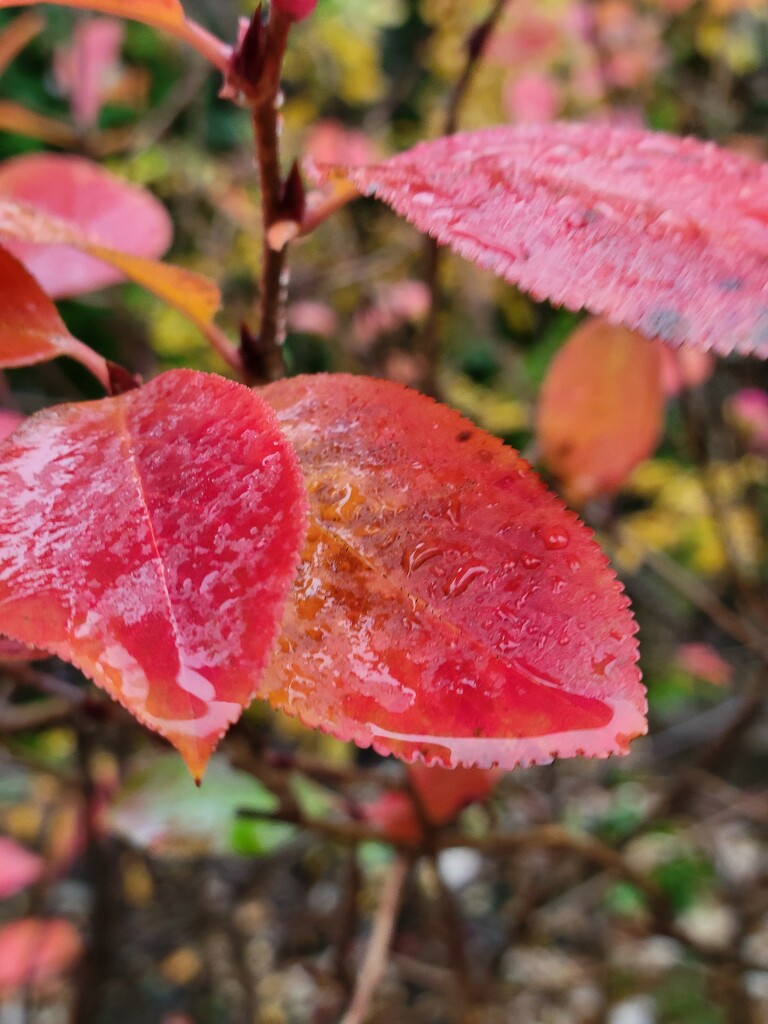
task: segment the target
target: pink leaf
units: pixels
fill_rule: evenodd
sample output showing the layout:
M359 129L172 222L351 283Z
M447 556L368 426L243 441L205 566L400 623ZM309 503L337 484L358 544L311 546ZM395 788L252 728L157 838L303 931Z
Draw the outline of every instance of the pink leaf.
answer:
M310 527L302 565L285 613L281 637L260 692L275 705L301 718L305 724L409 760L420 758L435 764L489 767L549 762L554 756L600 756L626 752L629 740L645 731L645 703L636 663L635 627L622 591L590 532L548 492L517 453L450 410L398 385L339 374L297 378L271 385L262 391L303 463L310 499Z
M51 409L32 417L0 448L0 618L5 632L19 641L41 647L77 665L149 727L167 737L180 750L194 776L199 778L218 739L252 699L279 625L284 600L293 579L304 529L304 487L296 458L276 426L272 413L253 391L215 376L176 370L118 398Z
M74 122L80 130L89 130L97 124L103 102L116 75L125 29L122 22L104 18L83 20L75 25L70 44L56 54L55 70L59 88L69 96Z
M5 899L13 895L36 882L42 874L44 867L44 863L40 857L28 851L15 842L7 838L0 836L0 900Z
M151 259L159 257L167 250L172 238L172 226L165 208L149 193L114 177L97 165L78 157L47 154L33 154L14 158L0 165L0 196L30 204L41 212L55 216L86 233L91 241L117 249L126 254ZM9 240L6 245L28 268L49 295L58 298L81 294L122 280L124 276L119 270L91 256L60 245L41 245Z
M388 160L368 166L346 168L345 175L364 193L377 195L424 232L542 299L595 313L675 345L686 343L724 353L735 351L768 355L768 167L709 143L607 125L558 123L482 130L423 143Z
M25 918L0 927L0 997L33 986L39 986L66 973L81 956L82 942L77 932L70 923L62 919Z

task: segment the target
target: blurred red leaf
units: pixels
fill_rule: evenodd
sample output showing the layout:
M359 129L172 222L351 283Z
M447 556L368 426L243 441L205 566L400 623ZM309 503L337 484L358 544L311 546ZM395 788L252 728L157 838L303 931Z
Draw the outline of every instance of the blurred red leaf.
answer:
M7 638L0 634L0 662L14 662L40 660L49 657L48 653Z
M105 360L70 334L52 302L21 263L0 246L0 368L20 367L46 361L64 355L78 360L96 375L105 387L109 391L109 374Z
M285 596L293 580L304 529L304 489L298 462L263 401L250 390L216 376L175 370L139 389L104 401L56 407L33 417L0 446L0 615L4 631L19 641L41 647L77 665L148 727L163 734L177 747L197 779L219 738L252 698L277 633Z
M429 823L438 826L448 824L469 804L487 797L492 791L501 774L497 771L474 768L453 768L431 767L418 762L408 766L410 782L420 804L420 811ZM364 819L380 831L382 835L397 842L418 843L424 839L421 815L414 805L413 799L406 791L391 791L364 805L362 809Z
M676 654L677 663L685 672L704 680L715 686L726 687L733 681L733 668L709 643L686 643L678 646Z
M25 918L0 927L0 996L43 983L66 973L81 956L82 942L77 932L70 923L62 919Z
M665 403L661 375L660 347L639 334L597 318L586 321L571 335L552 361L541 390L535 433L548 469L558 478L569 501L578 504L598 495L612 493L620 488L633 469L654 451L663 427Z
M42 859L10 839L0 836L0 900L8 898L37 881L43 872L44 866Z
M84 232L91 242L118 249L124 254L151 259L159 257L167 250L172 238L172 226L165 208L148 192L111 175L96 164L78 157L49 154L31 154L14 158L0 165L0 195L33 206L38 211L60 219ZM47 293L56 298L78 295L119 281L125 276L118 269L90 255L57 245L31 244L34 239L8 242L8 248L22 260Z
M184 23L184 12L179 0L0 0L0 9L20 6L21 2L29 5L45 3L54 3L66 6L84 9L136 20L160 27L172 27Z
M448 409L398 385L338 374L298 378L273 384L262 391L302 461L310 494L310 528L303 561L284 617L282 634L262 689L273 704L299 717L308 725L409 760L419 757L436 764L490 767L549 762L555 756L601 756L625 752L630 739L645 731L645 701L636 664L635 626L621 588L589 532L542 484L518 454Z
M675 345L685 343L724 353L736 351L768 356L768 166L697 140L601 124L553 124L487 129L426 142L385 161L368 166L346 168L343 173L361 192L377 195L424 232L535 295L577 310L582 307Z

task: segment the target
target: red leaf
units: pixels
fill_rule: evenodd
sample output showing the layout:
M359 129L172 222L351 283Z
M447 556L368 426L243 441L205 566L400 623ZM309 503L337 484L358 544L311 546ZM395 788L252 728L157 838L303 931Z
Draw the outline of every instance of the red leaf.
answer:
M263 401L250 390L216 376L175 370L139 389L98 402L63 406L33 416L0 449L0 620L9 636L52 652L78 666L149 727L167 737L179 750L197 779L221 735L252 698L277 633L285 597L293 578L304 529L304 489L298 462Z
M40 857L30 852L12 840L0 836L0 900L5 899L33 884L40 878L44 868L44 863Z
M663 389L660 346L639 334L597 318L586 321L571 335L552 362L542 387L537 418L537 436L543 458L551 472L558 478L569 501L578 504L598 495L612 493L621 487L633 469L654 451L663 428L665 404Z
M47 653L9 639L0 634L0 662L12 662L42 660L49 656Z
M0 165L0 195L34 206L38 211L59 218L86 233L90 241L118 249L125 254L147 258L157 258L167 250L172 238L172 226L165 208L148 192L120 180L93 163L78 157L48 154L32 154L14 158ZM57 245L35 245L25 242L10 242L7 247L21 259L47 292L55 298L77 295L120 281L124 276L119 270L92 256Z
M449 772L441 768L432 768L418 762L409 767L410 781L421 803L424 812L429 821L437 825L443 825L453 820L460 811L469 804L486 798L493 790L501 775L499 771L474 768L459 768Z
M140 21L163 28L178 26L184 22L184 12L179 0L26 0L26 4L55 3L66 6L90 10ZM0 9L19 6L25 0L0 0Z
M363 193L377 195L424 232L542 299L546 298L574 309L584 308L675 345L685 343L724 353L735 351L768 355L768 167L709 143L600 124L557 124L495 128L426 142L376 165L347 168L344 173Z
M105 360L70 334L52 302L21 263L0 246L0 368L20 367L46 361L64 355L78 360L91 370L109 391L109 374ZM0 437L4 436L0 420Z
M25 918L0 927L0 996L43 983L66 973L81 955L82 943L77 932L70 923L62 919Z
M322 375L279 382L262 390L301 459L309 487L311 519L303 563L283 621L283 631L262 688L272 703L313 726L411 761L418 757L435 764L509 768L583 753L590 757L626 752L628 740L645 731L645 702L636 664L635 626L620 587L589 531L549 493L518 454L445 407L398 385L343 375Z

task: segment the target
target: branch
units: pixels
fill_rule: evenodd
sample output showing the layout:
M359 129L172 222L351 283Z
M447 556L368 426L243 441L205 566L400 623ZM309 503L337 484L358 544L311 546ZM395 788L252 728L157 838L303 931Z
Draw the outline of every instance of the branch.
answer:
M339 1024L364 1024L373 999L386 969L389 952L402 899L404 887L411 869L411 860L401 856L393 861L384 880L380 902L376 912L372 934L360 972L350 1006Z
M432 238L426 238L424 245L424 278L430 294L429 306L422 335L422 350L428 365L427 376L424 382L424 390L434 397L439 397L436 375L440 352L440 341L438 323L441 301L440 269L442 260L442 253L438 242ZM449 96L442 133L449 136L457 131L461 106L470 87L479 63L490 39L497 26L506 6L507 0L495 0L494 5L484 21L478 25L467 40L465 65Z

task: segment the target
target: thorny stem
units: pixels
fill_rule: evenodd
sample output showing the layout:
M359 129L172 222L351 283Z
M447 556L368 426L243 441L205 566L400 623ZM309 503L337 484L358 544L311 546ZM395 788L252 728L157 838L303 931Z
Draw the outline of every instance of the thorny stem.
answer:
M392 861L382 886L380 902L376 912L372 933L350 1005L339 1024L363 1024L368 1014L371 1004L385 971L399 911L402 903L403 891L413 863L410 858L399 856Z
M242 355L245 368L254 378L265 377L269 380L279 379L284 371L282 348L285 328L286 274L286 245L274 248L270 244L269 230L280 218L280 206L284 184L280 169L279 146L279 105L281 100L280 75L291 23L285 16L273 11L266 29L265 60L257 94L251 98L256 154L260 178L263 232L263 260L261 286L259 333L255 350L244 345Z
M441 298L440 274L442 255L438 242L432 238L426 238L424 245L424 275L430 297L429 306L422 335L422 351L427 363L427 374L423 383L423 390L434 397L439 397L437 370L440 352L439 321ZM495 0L494 5L484 21L473 31L466 45L467 55L464 67L449 96L443 127L443 135L453 135L457 130L461 106L474 77L478 64L507 4L507 0Z

